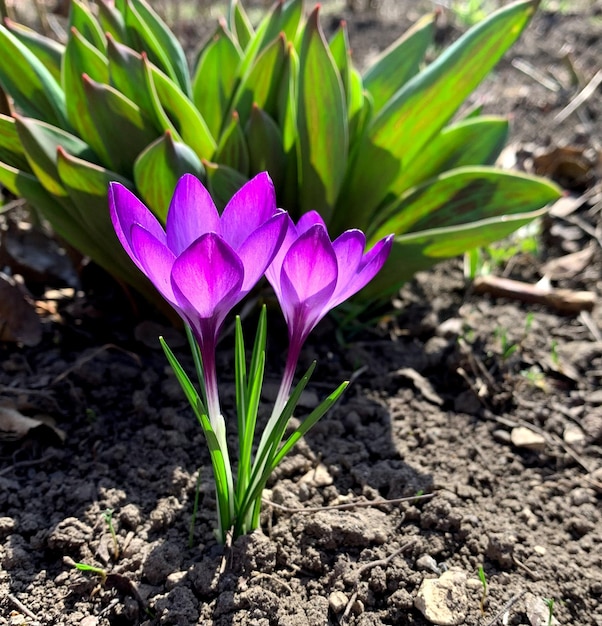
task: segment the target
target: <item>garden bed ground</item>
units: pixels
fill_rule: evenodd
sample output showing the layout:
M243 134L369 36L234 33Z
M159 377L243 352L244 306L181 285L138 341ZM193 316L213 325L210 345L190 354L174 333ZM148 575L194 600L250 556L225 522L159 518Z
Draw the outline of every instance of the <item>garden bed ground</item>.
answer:
M43 425L19 440L0 442L0 624L111 626L136 624L290 626L412 624L547 625L550 598L558 624L602 625L602 391L602 310L565 315L550 307L476 293L463 276L460 259L419 275L401 290L394 312L374 328L347 337L345 345L334 341L334 322L328 319L316 330L302 360L319 359L316 383L304 399L304 411L344 378L356 376L344 399L310 434L279 470L264 508L262 530L223 549L213 539L214 501L207 451L200 431L155 340L160 331L172 335L172 346L183 337L142 318L133 321L129 303L110 284L86 292L50 292L37 285L39 309L43 306L42 341L35 347L0 345L0 397L23 416L50 415L65 438ZM600 91L563 120L557 117L581 89L599 70L602 36L600 3L591 3L572 14L542 12L476 97L489 111L513 115L513 132L507 156L529 166L534 152L572 146L573 152L558 152L541 166L560 178L571 194L543 225L538 253L518 253L494 271L533 284L546 273L562 289L602 294L600 151L602 120ZM359 62L402 32L405 22L395 2L372 9L331 13L326 21L346 16ZM226 411L233 406L231 339L226 337L220 363ZM270 339L270 372L281 372L282 327ZM201 470L200 507L190 548L189 531L199 466ZM68 559L105 568L107 579L75 570ZM110 508L120 551L116 558L104 512ZM438 605L425 579L435 580L447 601ZM483 604L478 567L482 566L489 587ZM587 251L555 264L551 261L579 251ZM440 36L455 36L452 21ZM266 412L273 388L265 388Z

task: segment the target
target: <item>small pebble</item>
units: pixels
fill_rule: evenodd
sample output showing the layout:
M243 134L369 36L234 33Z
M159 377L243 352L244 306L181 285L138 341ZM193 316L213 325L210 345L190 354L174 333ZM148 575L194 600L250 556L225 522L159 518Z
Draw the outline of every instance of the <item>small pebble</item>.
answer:
M546 446L546 441L543 436L526 427L521 426L512 429L511 434L511 441L514 446L525 448L536 451L543 451Z
M346 606L348 602L348 598L346 594L340 591L335 591L330 594L329 599L329 606L333 613L338 614L344 611Z

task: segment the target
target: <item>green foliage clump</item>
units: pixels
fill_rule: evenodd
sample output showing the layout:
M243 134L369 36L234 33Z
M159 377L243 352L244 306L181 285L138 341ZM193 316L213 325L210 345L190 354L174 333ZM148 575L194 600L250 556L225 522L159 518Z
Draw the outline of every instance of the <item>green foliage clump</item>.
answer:
M457 117L461 105L518 37L535 11L537 0L522 0L499 10L474 26L430 63L424 59L433 39L434 15L423 18L393 44L362 74L354 67L344 24L327 41L318 18L318 6L306 17L302 0L278 1L255 27L238 0L231 0L227 18L221 20L190 71L182 46L145 0L98 0L93 6L72 0L68 38L64 46L10 21L0 28L0 51L7 62L0 64L0 85L15 103L12 115L0 115L0 184L29 201L65 240L119 278L152 296L153 290L117 244L109 218L106 196L108 181L118 181L132 190L164 221L175 183L183 173L194 173L206 183L219 207L252 175L267 169L275 183L279 204L295 218L310 210L320 211L333 235L353 227L366 231L369 247L390 232L397 236L388 264L364 293L369 298L385 297L416 272L443 259L499 239L542 213L542 207L559 197L558 188L542 179L498 169L493 165L507 138L507 120L478 114Z

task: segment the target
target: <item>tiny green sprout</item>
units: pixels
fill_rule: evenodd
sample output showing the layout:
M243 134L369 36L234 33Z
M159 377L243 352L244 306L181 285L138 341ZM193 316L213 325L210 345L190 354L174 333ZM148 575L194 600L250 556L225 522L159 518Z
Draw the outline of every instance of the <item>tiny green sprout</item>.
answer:
M552 626L553 621L554 617L554 609L555 599L553 598L544 598L544 601L548 608L548 613L547 626Z
M87 422L91 424L97 421L97 415L95 411L91 408L86 408L85 410L85 414Z
M481 582L483 588L480 601L480 609L481 615L485 615L485 611L484 607L487 595L488 587L485 573L482 565L479 565L478 570L478 576Z
M507 334L507 330L501 327L497 327L495 331L495 336L500 340L501 348L501 354L503 361L508 359L519 349L519 345L511 342L508 338Z
M113 524L112 515L113 517L113 509L107 508L103 515L104 520L107 525L112 538L113 546L113 555L116 561L119 557L119 553L120 553L118 540Z
M101 585L105 584L107 578L107 574L106 570L100 567L95 566L84 563L77 562L73 562L71 565L80 571L94 574L99 576L101 580Z

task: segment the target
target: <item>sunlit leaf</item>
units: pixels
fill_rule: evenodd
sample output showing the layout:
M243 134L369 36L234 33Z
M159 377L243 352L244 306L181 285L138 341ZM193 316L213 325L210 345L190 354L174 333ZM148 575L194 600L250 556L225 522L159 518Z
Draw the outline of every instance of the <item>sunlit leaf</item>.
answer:
M219 27L210 42L206 45L199 58L196 68L192 86L194 103L203 117L212 135L217 138L222 127L225 112L229 109L232 96L238 77L237 71L242 57L242 51L230 33L225 28L225 24L220 22Z
M22 43L31 51L50 73L57 83L60 82L61 66L62 59L65 49L64 45L54 40L40 34L36 31L6 18L4 22L5 27Z
M178 40L148 3L143 0L129 0L126 15L126 24L131 39L135 39L140 51L145 51L152 62L162 69L179 87L186 95L190 95L191 91L190 78L185 54Z
M423 150L408 165L403 174L403 184L404 190L412 187L447 170L462 166L475 165L489 165L494 163L504 146L507 138L508 130L508 121L503 118L489 116L467 118L458 123L445 128L425 146Z
M404 85L373 119L360 149L355 152L353 162L348 172L344 191L339 200L340 204L353 214L356 227L365 228L369 222L371 213L390 195L397 195L403 187L403 165L410 162L450 119L467 96L488 73L519 35L534 11L534 2L519 2L505 7L492 14L489 18L473 27L449 47L429 66ZM341 227L337 223L335 231Z
M4 60L0 65L0 87L13 98L17 107L27 115L41 119L58 126L63 127L68 125L67 120L64 95L59 85L52 74L36 56L34 52L31 51L3 26L0 24L0 48L3 53Z
M284 38L280 36L262 51L249 70L243 77L234 97L231 108L231 114L235 109L238 113L242 124L246 124L254 103L269 114L275 114L279 89L280 79L283 71L286 46Z
M25 152L21 143L14 118L0 114L0 161L12 167L25 172L31 173L31 169L27 160Z
M299 195L301 211L318 210L328 222L331 215L342 184L347 162L348 142L347 113L342 83L318 22L318 7L308 19L301 46L297 112L298 134ZM315 85L320 85L320 90L315 89Z
M434 15L432 14L424 17L379 55L365 72L363 78L365 88L370 92L374 105L374 112L377 113L395 94L407 81L418 73L428 47L433 42L434 28Z
M104 34L98 23L91 13L89 8L80 0L70 0L69 28L75 28L87 41L104 54L106 54L106 39Z
M47 191L57 196L67 196L66 192L61 184L57 169L57 149L61 147L70 153L88 160L97 160L96 156L87 144L77 137L56 127L36 119L15 116L15 126L18 133L19 140L26 154L29 165Z
M396 237L390 254L385 265L372 281L359 294L360 299L366 300L387 298L394 294L404 282L411 279L416 272L427 269L447 258L457 256L474 247L486 246L505 237L534 219L545 214L546 208L533 211L514 214L484 219L469 223L409 233Z
M77 30L73 29L66 47L62 68L62 87L67 97L66 106L67 114L73 128L77 130L81 137L92 145L92 137L96 137L94 143L95 147L103 142L98 138L98 132L89 114L83 79L84 75L100 83L109 83L108 59L83 37Z
M171 130L176 140L185 142L193 149L201 160L211 158L216 148L216 143L199 111L185 94L162 72L152 64L145 60L145 64L150 92L152 96L156 114L162 121L162 130Z
M408 192L381 212L375 225L369 232L369 239L372 243L391 233L400 234L469 223L475 221L517 213L525 213L536 210L560 197L561 193L557 186L543 179L523 174L507 172L491 167L460 167L445 173Z

